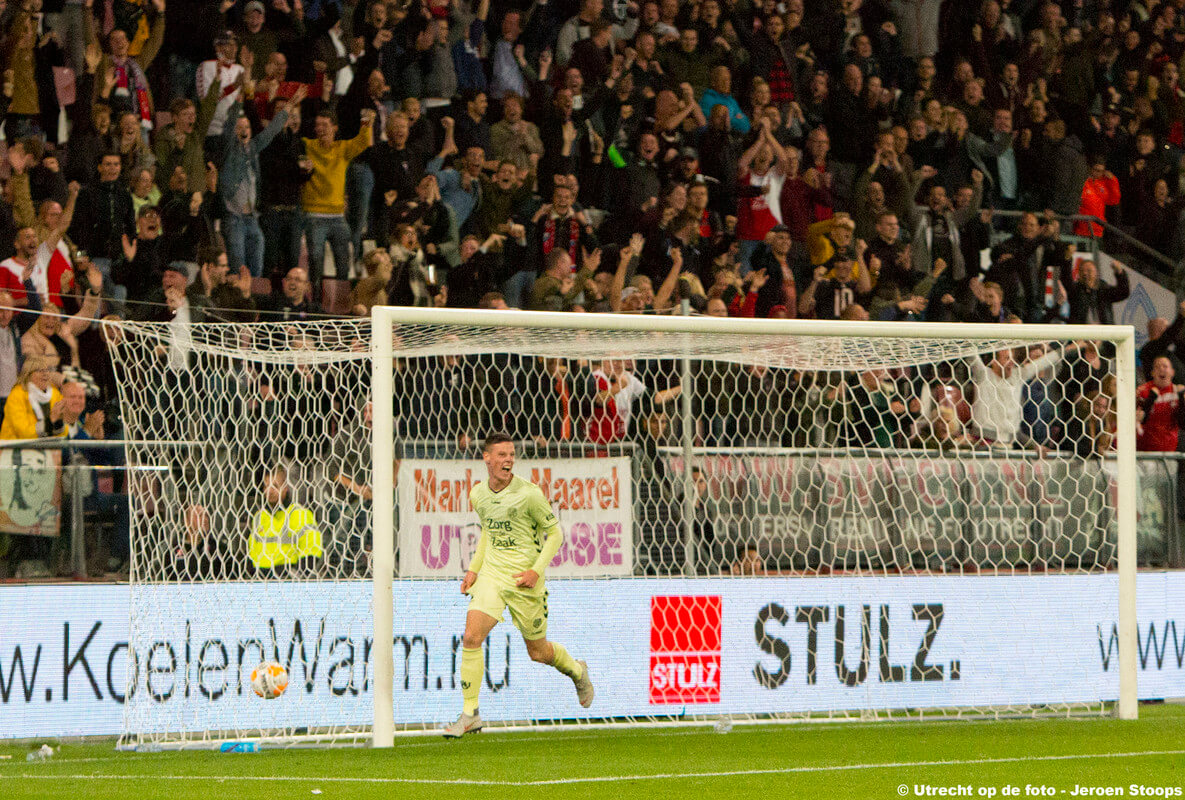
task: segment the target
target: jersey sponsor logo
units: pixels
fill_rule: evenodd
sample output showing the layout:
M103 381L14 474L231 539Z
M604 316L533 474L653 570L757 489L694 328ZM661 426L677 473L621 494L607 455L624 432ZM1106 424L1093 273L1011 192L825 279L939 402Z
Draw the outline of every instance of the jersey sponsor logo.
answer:
M511 529L511 522L508 520L500 520L488 519L486 522L488 531L502 531L509 532Z
M649 682L649 699L652 704L719 702L721 697L722 601L720 595L703 596L657 596L651 598L651 636Z
M500 537L496 535L491 535L490 540L490 544L497 549L510 549L515 547L517 543L515 536L508 536Z

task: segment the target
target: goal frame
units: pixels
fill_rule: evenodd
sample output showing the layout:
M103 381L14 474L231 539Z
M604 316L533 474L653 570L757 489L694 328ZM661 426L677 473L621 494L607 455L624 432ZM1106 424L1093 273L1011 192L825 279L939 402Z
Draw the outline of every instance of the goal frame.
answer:
M1087 339L1114 343L1116 350L1116 376L1117 452L1116 456L1117 520L1119 687L1116 717L1133 721L1138 715L1137 675L1136 562L1136 369L1135 331L1131 325L1066 325L900 322L863 322L605 314L374 306L372 310L371 360L373 409L373 605L374 713L372 747L394 746L394 549L395 545L394 432L393 331L396 324L485 326L514 328L679 333L744 337L750 336L902 338L957 340L1073 341ZM690 471L691 451L689 393L684 393L683 464ZM682 354L683 375L689 374L691 355Z

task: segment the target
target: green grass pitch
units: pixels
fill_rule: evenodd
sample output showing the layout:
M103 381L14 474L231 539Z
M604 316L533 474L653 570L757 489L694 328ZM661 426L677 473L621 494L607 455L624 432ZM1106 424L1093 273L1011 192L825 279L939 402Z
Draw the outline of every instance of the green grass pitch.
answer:
M442 798L472 800L484 798L701 798L883 798L929 796L1013 797L1080 797L1077 787L1121 787L1109 796L1185 797L1185 708L1171 705L1141 706L1139 722L1126 722L1105 718L760 725L738 725L724 735L709 727L566 730L475 734L453 742L421 737L397 738L395 748L379 752L361 748L277 750L251 754L224 754L206 751L131 754L114 752L112 743L68 745L47 762L26 762L27 747L1 746L0 781L1 798L68 798L78 800L289 798Z

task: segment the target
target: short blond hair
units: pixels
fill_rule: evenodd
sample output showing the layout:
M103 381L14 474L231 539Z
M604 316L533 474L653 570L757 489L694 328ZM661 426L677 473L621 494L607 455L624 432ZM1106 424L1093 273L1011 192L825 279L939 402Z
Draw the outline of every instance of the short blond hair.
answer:
M54 362L50 357L41 355L29 355L25 360L17 379L17 384L21 385L26 383L34 372L45 370L52 371L55 366Z

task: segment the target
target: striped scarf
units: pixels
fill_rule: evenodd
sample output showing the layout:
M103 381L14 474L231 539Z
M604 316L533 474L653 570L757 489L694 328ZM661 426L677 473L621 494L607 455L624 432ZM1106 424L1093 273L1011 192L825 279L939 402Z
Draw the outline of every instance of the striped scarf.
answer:
M574 217L567 217L568 235L567 249L572 262L574 271L578 262L579 244L581 231L579 221ZM548 255L556 246L557 222L562 221L553 216L547 219L544 226L543 255Z
M113 64L116 80L116 93L126 93L130 98L132 108L140 117L142 127L149 129L153 128L151 103L148 91L148 83L145 75L138 62L131 58L126 58L122 64Z

